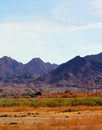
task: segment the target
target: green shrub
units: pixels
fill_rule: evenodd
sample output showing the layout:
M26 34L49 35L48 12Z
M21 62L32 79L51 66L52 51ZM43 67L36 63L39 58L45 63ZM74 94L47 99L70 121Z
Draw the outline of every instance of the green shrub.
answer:
M95 105L100 106L102 106L102 98L100 97L95 98L97 97L89 97L91 98L87 97L89 98L75 98L67 99L69 98L63 99L64 98L49 99L51 98L47 99L42 99L26 100L11 100L13 99L9 100L11 99L5 100L0 100L0 106L5 106L3 107L12 106L29 106L37 108L38 107L53 107L68 106L78 106L82 105L91 106L97 106Z

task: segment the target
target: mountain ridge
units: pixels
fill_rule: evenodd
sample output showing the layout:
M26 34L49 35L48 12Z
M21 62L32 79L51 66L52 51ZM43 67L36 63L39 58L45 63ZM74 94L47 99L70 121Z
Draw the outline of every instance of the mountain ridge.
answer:
M55 65L54 65L50 63L46 63L44 62L39 58L34 58L30 61L28 63L24 64L15 60L16 59L12 59L11 57L3 56L5 57L0 58L0 81L6 83L6 82L10 83L9 82L17 83L21 82L20 83L28 82L30 78L35 79L48 73L57 67L56 63ZM20 78L23 79L23 80L19 81L16 80L20 80ZM24 79L26 79L25 81Z
M68 90L75 91L86 91L86 88L89 88L91 92L94 88L95 91L96 87L99 87L96 89L101 90L102 88L102 53L100 53L96 55L92 55L83 57L77 56L74 58L62 64L57 68L53 71L46 75L34 81L35 85L37 86L38 83L38 86L48 86L50 90L52 88L54 89L58 89L58 91Z
M69 90L73 92L76 91L74 92L84 91L82 92L91 91L102 91L102 53L98 53L100 54L92 55L88 55L84 57L77 56L70 60L58 66L55 64L45 63L40 59L34 58L26 64L25 64L21 70L20 74L16 74L10 77L2 79L1 74L0 77L0 93L32 93L38 91L42 92L43 93L51 93L64 92L65 90ZM16 67L16 71L14 68L13 72L18 73L16 72L18 67L19 67L19 64L14 65L14 62L13 65L10 58L9 60L10 64L9 65L9 69L11 66L11 68L15 66ZM33 64L35 64L35 68L38 69L42 69L37 72L39 73L35 72L33 75ZM6 62L8 58L6 56L4 59L5 63ZM2 65L0 61L0 68L2 68ZM7 70L6 74L10 72L12 72ZM21 62L21 69L23 64ZM40 77L40 71L41 73L43 72ZM31 69L29 69L29 66L31 66ZM40 63L42 65L39 67ZM53 66L54 68L52 69L51 67ZM3 71L3 69L0 73L0 75L2 71ZM5 65L6 66L8 64L5 64ZM14 61L15 63L17 62L15 61ZM1 58L0 60L1 62ZM46 70L46 74L45 72Z

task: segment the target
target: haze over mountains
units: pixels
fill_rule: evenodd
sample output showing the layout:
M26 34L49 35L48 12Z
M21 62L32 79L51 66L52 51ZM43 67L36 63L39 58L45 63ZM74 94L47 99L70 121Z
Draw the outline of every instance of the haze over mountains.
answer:
M8 57L4 57L0 59L0 92L3 93L25 93L30 92L30 93L38 91L45 92L59 92L67 90L76 91L86 91L87 89L92 91L93 90L102 90L102 53L100 53L96 55L92 55L83 57L77 56L69 61L66 62L58 66L57 64L44 63L41 59L37 58L32 59L31 61L26 64L24 64L20 63L13 59Z

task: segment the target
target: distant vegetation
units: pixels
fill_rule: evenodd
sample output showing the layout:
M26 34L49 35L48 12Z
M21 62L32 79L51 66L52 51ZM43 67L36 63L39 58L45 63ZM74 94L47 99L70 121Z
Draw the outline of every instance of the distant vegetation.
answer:
M10 99L6 100L1 99L0 102L0 106L6 107L11 106L25 106L36 107L34 108L39 107L53 107L68 106L79 106L83 105L90 106L102 106L102 98L100 97L85 97L87 98L83 97L85 98L69 98L71 99L64 98L48 99L41 99L25 100L14 100Z
M97 92L88 92L90 93L84 92L72 92L69 90L65 90L65 92L57 93L48 93L48 94L40 92L41 91L38 91L34 93L35 92L31 93L17 94L0 94L0 98L3 99L1 98L6 98L9 99L7 98L18 99L24 99L39 98L72 98L87 97L102 97L102 92L101 91Z

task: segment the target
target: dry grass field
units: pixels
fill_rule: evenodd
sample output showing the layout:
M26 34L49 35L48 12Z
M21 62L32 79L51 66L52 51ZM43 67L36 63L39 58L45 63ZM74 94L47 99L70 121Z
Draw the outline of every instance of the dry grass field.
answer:
M52 107L40 107L36 108L27 106L15 106L11 107L0 107L0 130L102 130L102 106L78 106Z

